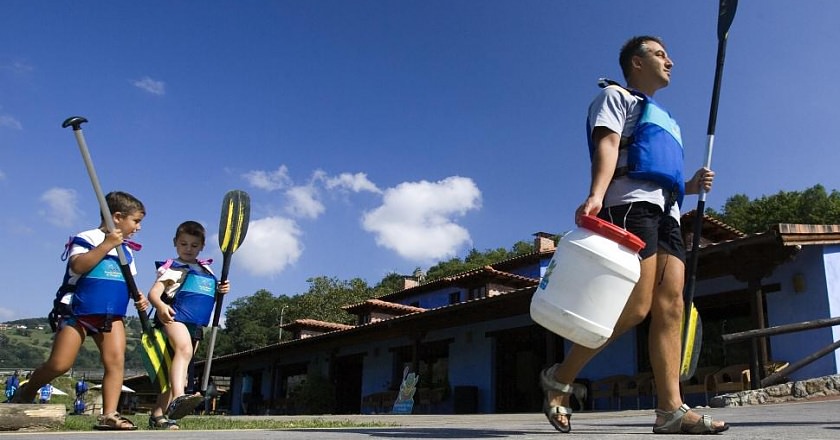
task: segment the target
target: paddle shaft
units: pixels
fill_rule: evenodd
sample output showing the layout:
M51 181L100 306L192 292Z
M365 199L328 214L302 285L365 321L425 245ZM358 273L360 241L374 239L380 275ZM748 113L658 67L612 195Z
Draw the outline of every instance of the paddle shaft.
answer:
M714 143L716 123L727 41L728 27L731 23L737 1L729 3L732 7L730 16L721 16L718 20L723 20L724 27L719 27L718 34L717 60L713 85L713 90L707 132L707 138L704 167L710 169ZM703 214L705 210L706 194L705 190L701 185L695 214L693 228L692 246L687 269L688 273L685 292L685 303L686 311L690 311L696 285L696 271L699 259L698 253L703 221ZM720 3L723 9L725 0Z
M82 156L89 176L100 206L100 208L107 230L111 232L115 230L115 226L98 178L80 125L88 121L86 119L79 117L68 118L64 123L63 127L71 126ZM140 300L140 294L133 276L131 272L129 264L122 245L116 247L116 251L118 255L120 263L120 269L128 287L128 293L135 302ZM143 332L150 333L152 329L146 314L142 312L138 312Z
M215 345L216 335L220 318L222 301L223 296L217 292L216 297L216 301L214 309L214 315L208 348L207 357L203 374L201 386L201 392L205 395L209 380ZM232 252L228 251L223 254L223 267L220 282L225 282L228 276Z
M713 148L718 108L725 56L728 32L733 19L737 5L737 0L720 0L717 35L718 41L715 75L707 131L707 138L704 167L710 170ZM699 258L699 248L702 234L703 214L705 210L706 192L701 184L699 191L699 196L694 218L692 244L688 262L684 300L685 309L684 318L687 324L693 305L693 299L696 288L696 275ZM686 330L683 334L685 338L690 333ZM692 365L696 365L696 359L693 359ZM683 341L683 346L686 347L686 341ZM698 314L698 326L700 321Z

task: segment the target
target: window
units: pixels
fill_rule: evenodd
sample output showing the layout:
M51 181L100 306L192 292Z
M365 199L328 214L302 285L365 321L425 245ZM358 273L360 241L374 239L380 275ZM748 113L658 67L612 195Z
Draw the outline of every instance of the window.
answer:
M454 292L449 294L449 303L450 305L459 303L460 301L460 292Z
M471 288L468 293L468 300L483 298L486 296L486 286L482 286L480 287Z

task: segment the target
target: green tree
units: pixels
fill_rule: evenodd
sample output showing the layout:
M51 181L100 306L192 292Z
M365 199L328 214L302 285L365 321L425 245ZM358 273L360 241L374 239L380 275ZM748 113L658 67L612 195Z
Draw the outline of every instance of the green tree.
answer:
M746 195L738 194L729 198L720 212L708 208L706 213L719 218L724 222L746 233L755 233L767 231L772 225L781 223L824 224L840 224L840 192L834 190L829 194L822 185L816 185L802 192L795 191L787 192L781 191L773 196L763 196L751 201Z
M508 250L504 248L488 249L482 252L472 248L463 261L459 258L455 257L437 264L429 268L427 275L427 280L431 280L438 279L493 264L521 255L533 252L534 248L533 244L523 241L519 241Z
M320 276L306 280L310 286L307 292L292 298L292 316L304 317L323 321L350 324L355 324L355 317L341 308L346 305L361 302L372 297L374 290L369 287L366 281L359 278L348 280L340 280L334 277Z
M260 347L276 342L276 328L274 310L279 302L269 291L262 289L252 295L234 300L226 310L225 333L230 339L230 347L219 346L214 348L214 355L227 353L227 349L234 351L248 350Z

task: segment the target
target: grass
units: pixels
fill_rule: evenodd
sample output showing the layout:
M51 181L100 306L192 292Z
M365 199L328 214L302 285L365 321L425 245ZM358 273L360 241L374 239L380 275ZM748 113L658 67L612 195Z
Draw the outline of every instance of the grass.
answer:
M361 423L345 420L308 419L294 420L250 419L240 419L235 417L213 416L192 416L179 421L181 430L232 430L255 429L270 429L345 428L374 427L392 427L397 425L376 422L366 423ZM96 416L80 415L67 415L64 427L58 431L92 431L96 421ZM148 414L135 414L127 417L141 430L148 430Z

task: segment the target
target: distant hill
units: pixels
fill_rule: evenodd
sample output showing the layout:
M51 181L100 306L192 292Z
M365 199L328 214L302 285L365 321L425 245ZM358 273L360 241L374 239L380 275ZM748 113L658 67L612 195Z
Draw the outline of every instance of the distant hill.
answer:
M4 370L17 368L25 371L34 369L48 358L52 346L53 334L46 318L29 318L0 323L0 369ZM126 370L143 370L139 341L140 331L139 319L130 316L127 320L127 331ZM74 364L73 369L84 370L98 370L102 368L98 350L92 338L87 337Z

